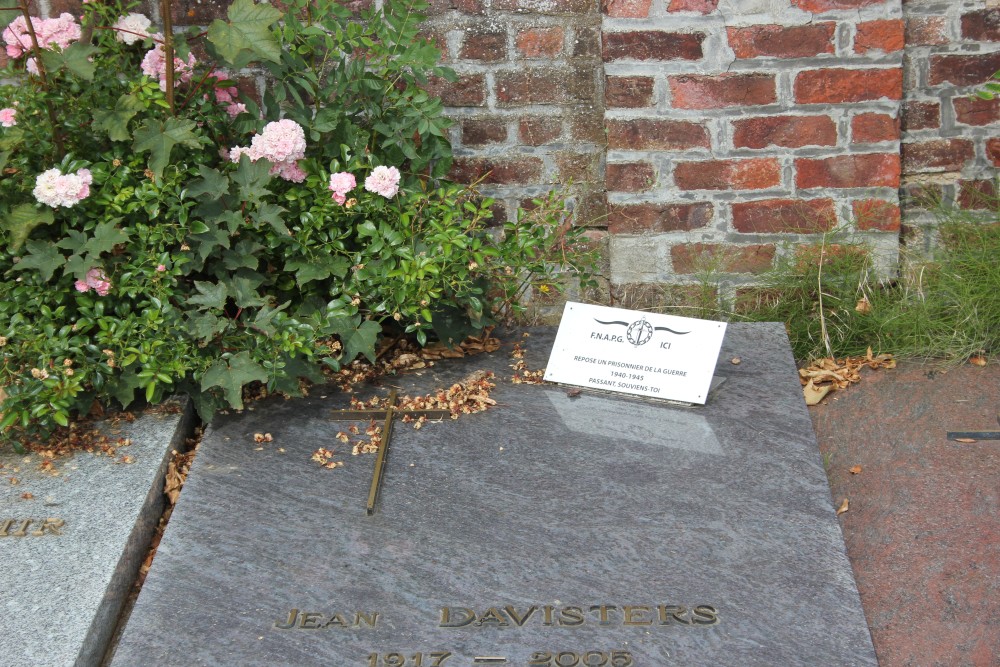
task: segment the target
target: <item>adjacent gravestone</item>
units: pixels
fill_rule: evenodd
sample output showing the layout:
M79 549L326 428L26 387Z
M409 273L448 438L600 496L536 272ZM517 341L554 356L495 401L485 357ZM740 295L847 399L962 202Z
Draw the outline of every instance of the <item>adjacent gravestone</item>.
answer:
M652 667L671 665L877 665L784 330L776 325L730 325L716 373L728 379L704 407L679 408L619 396L584 393L552 385L511 385L510 348L383 381L405 392L422 393L484 368L496 372L495 409L416 429L397 423L388 455L379 506L372 517L364 512L375 457L353 457L334 435L347 425L329 421L330 409L344 406L343 395L258 403L254 411L217 419L209 428L112 665L275 665L355 667L470 667L474 665ZM554 331L535 331L525 340L528 367L540 368L548 357ZM335 450L345 466L330 471L309 460L319 447ZM274 442L255 443L253 433L271 432Z
M176 410L144 415L133 422L104 427L116 449L113 455L77 454L52 461L34 454L22 456L5 447L0 455L0 580L0 663L5 667L60 667L100 665L123 605L146 553L152 533L162 513L163 481L171 451L179 447L189 431L192 415L186 400ZM126 447L117 444L118 439L129 441Z

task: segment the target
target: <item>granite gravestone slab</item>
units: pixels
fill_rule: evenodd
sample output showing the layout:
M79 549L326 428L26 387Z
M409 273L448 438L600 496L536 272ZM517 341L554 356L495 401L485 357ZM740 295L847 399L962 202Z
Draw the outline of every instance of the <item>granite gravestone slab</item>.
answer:
M35 454L19 456L7 446L0 455L0 622L0 665L7 667L44 667L96 666L101 663L125 601L145 557L152 534L163 510L163 482L171 451L181 446L190 429L193 413L186 399L176 413L146 414L132 422L102 429L115 440L128 439L129 446L118 446L114 457L82 453L55 460L51 468L39 469L45 459Z
M497 375L493 410L417 429L398 423L392 439L378 511L371 517L364 512L374 457L353 457L333 437L345 425L329 422L330 408L344 405L340 395L258 403L253 411L217 419L207 433L112 665L275 665L355 667L470 667L474 665L652 667L671 665L877 665L784 331L780 325L731 325L716 372L728 378L705 407L679 408L608 395L579 394L554 385L511 385L509 349L387 380L405 392L426 391L483 368ZM541 369L550 349L553 330L536 330L526 339L528 366ZM344 467L329 471L309 461L317 446L340 451ZM271 432L274 442L256 445L254 432Z

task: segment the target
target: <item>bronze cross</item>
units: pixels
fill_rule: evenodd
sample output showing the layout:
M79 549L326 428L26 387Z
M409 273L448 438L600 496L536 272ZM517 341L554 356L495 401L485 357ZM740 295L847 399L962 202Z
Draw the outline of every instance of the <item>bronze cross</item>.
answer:
M396 405L397 397L397 392L394 388L389 395L386 408L332 410L332 420L337 421L353 421L378 418L384 416L385 420L382 431L382 437L376 455L376 459L365 512L370 516L374 514L376 505L380 491L382 478L388 451L393 423L397 415L423 417L430 419L442 419L451 416L450 410L420 410L398 409Z

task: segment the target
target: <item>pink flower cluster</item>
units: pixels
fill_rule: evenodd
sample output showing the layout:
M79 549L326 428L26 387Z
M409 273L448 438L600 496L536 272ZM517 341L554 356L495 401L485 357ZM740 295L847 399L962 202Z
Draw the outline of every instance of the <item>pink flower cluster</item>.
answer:
M4 108L0 110L0 124L4 127L11 127L16 125L16 109L12 108Z
M237 164L244 153L254 162L263 158L274 164L270 173L292 182L303 182L307 175L298 164L298 160L304 158L306 146L304 130L299 124L289 119L284 119L267 124L261 133L253 136L250 147L235 146L230 152L230 159Z
M31 23L41 48L48 48L55 46L64 49L81 38L81 26L77 23L72 15L64 12L58 18L48 19L31 18ZM3 30L2 37L6 45L6 52L8 57L15 58L19 57L32 48L31 39L24 16L18 16Z
M379 194L386 198L391 198L397 194L400 180L400 171L395 167L391 167L379 166L374 168L371 174L366 178L364 187L367 191Z
M39 202L55 208L60 206L68 208L89 196L92 179L91 172L87 169L79 169L76 173L62 174L58 168L52 168L38 175L33 191L33 195Z
M339 172L331 175L328 189L333 192L333 198L338 204L343 205L346 201L346 194L357 186L356 179L354 175L347 172Z
M166 91L166 58L163 43L159 43L146 53L140 66L142 73L152 78L159 79L160 89ZM190 81L193 75L193 69L197 61L193 54L189 53L186 62L175 56L174 61L175 84ZM158 33L151 36L156 39L162 39L162 34Z
M215 101L220 104L226 105L226 110L230 117L234 118L241 113L246 112L246 106L242 103L237 102L238 98L238 90L236 86L222 86L221 82L228 80L229 76L228 72L221 70L215 70L209 75L208 82L212 83Z
M77 280L74 284L75 289L79 292L86 293L93 289L100 296L105 296L110 292L111 284L107 277L101 269L97 268L92 268L87 273L84 280Z

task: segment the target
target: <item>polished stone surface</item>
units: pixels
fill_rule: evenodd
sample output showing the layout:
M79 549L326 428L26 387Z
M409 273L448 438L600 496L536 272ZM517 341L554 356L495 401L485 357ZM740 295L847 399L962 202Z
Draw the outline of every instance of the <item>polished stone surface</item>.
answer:
M337 392L294 401L266 400L243 414L218 418L208 431L112 665L298 665L426 667L448 652L442 665L638 665L876 665L874 653L785 335L781 325L730 325L716 373L728 378L705 407L683 408L603 394L570 395L560 386L511 384L510 348L387 380L380 393L392 382L404 391L430 390L483 368L496 372L495 409L418 429L396 424L378 512L369 518L364 509L374 456L355 457L333 437L346 424L329 422L329 411L346 400ZM543 367L554 331L536 330L525 340L529 368ZM309 460L317 447L337 450L346 467L328 471ZM254 432L270 432L274 442L256 444Z
M171 451L179 447L188 433L192 415L189 409L179 414L144 414L133 422L101 427L110 437L130 439L131 445L118 447L114 457L82 453L54 460L51 470L39 468L45 459L36 454L20 457L7 446L0 454L0 530L10 519L14 519L0 537L0 633L0 664L5 667L84 666L100 665L122 607L148 549L149 540L163 510L163 480ZM24 520L32 520L22 529Z

